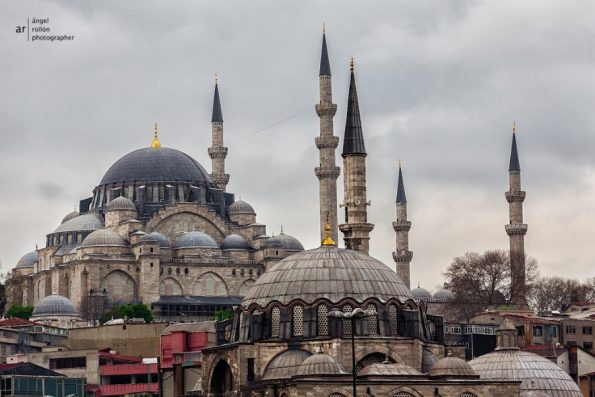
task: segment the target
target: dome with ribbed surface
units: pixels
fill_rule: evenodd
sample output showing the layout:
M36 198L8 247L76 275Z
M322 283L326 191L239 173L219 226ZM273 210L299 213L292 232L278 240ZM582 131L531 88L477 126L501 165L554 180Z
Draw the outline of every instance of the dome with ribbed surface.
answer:
M432 297L436 300L441 301L446 301L451 300L454 298L454 294L450 291L446 289L440 289L434 293Z
M158 232L154 231L153 232L143 235L140 239L141 241L150 242L157 242L161 248L171 248L171 242L168 237Z
M304 248L300 241L295 238L295 237L282 233L280 233L276 238L282 245L285 250L289 252L297 252L304 251Z
M91 213L86 213L70 219L63 223L55 229L55 233L61 232L82 231L91 231L99 229L103 227L102 223L96 215Z
M69 213L62 219L61 224L62 224L71 219L78 217L81 214L77 211L75 210Z
M250 248L248 242L241 236L237 234L230 234L224 238L221 244L221 250L246 250Z
M276 247L280 248L283 247L283 243L275 236L273 236L266 239L263 244L263 247L267 248Z
M218 248L218 246L214 239L210 236L203 232L197 231L194 231L185 233L178 237L176 244L176 248Z
M117 233L109 229L100 229L89 234L83 241L80 248L86 247L103 246L107 246L118 247L127 245L126 241Z
M56 294L52 294L40 300L34 307L31 319L53 316L69 316L76 317L80 315L71 301L66 297Z
M248 203L242 200L237 200L229 206L228 210L228 214L247 214L256 215L254 208Z
M38 261L38 253L37 251L33 251L26 254L22 257L19 260L16 265L16 268L30 268L34 267L34 263Z
M129 210L136 211L136 207L133 202L129 199L123 196L119 196L111 201L107 204L106 208L108 211L115 210Z
M478 376L467 362L457 357L455 357L449 354L449 356L439 359L432 367L429 372L429 376L432 378L477 378Z
M298 368L297 375L302 376L310 376L333 375L342 375L346 374L339 363L331 356L320 350L320 351L306 358Z
M427 290L418 286L418 287L411 290L411 292L414 298L420 300L426 301L427 300L432 299L432 294Z
M275 357L271 360L266 369L262 380L281 379L289 379L297 373L301 364L311 355L309 352L302 350L286 350Z
M394 298L404 301L414 298L411 293L394 271L379 261L369 256L356 251L342 249L332 246L322 246L322 247L297 253L284 259L266 271L249 291L242 302L243 307L254 305L265 307L274 302L279 302L284 305L298 299L309 305L319 299L326 299L333 303L337 303L345 298L351 298L362 303L369 298L374 298L384 302Z
M423 377L424 375L418 371L411 367L402 363L394 363L388 360L383 361L385 362L371 364L367 366L360 370L357 374L358 377L384 376L395 377L414 377L418 376Z
M131 182L191 182L197 185L203 186L212 185L211 178L205 169L193 158L182 152L171 148L160 147L158 148L144 148L136 150L127 154L115 162L108 170L102 179L100 185Z

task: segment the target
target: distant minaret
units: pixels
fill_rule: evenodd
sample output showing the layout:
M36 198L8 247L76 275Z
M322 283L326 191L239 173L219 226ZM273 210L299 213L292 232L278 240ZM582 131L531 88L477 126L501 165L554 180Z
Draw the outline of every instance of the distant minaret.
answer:
M340 168L336 166L335 159L335 151L339 142L339 138L333 135L333 118L337 109L337 105L332 102L332 93L331 72L326 43L325 32L323 27L323 35L319 77L320 102L316 104L315 108L320 120L320 136L315 138L316 145L319 150L319 162L320 166L315 168L315 173L319 180L320 218L320 229L321 241L325 239L326 234L325 229L327 222L330 227L331 240L338 241L337 198L337 185L336 181L340 173Z
M401 165L399 162L399 168L396 201L396 220L393 224L393 228L396 233L396 250L393 254L393 258L396 263L397 276L404 282L408 289L410 289L410 263L414 254L408 250L408 233L411 227L411 222L407 220L407 202L403 180Z
M523 223L523 213L522 204L525 198L525 192L521 190L521 184L520 165L517 148L516 139L516 128L513 123L513 132L511 153L509 167L509 182L510 190L506 192L505 196L509 204L509 213L510 223L504 226L510 240L511 285L511 303L518 308L527 308L525 277L525 265L524 236L527 231L527 225Z
M348 106L342 155L343 159L344 181L344 200L342 205L345 209L345 223L339 226L340 230L344 233L344 240L346 248L369 254L369 234L375 226L367 222L367 206L371 204L367 201L366 190L366 166L365 162L366 154L360 116L354 71L354 64L352 59L351 64L351 75L348 99Z
M212 116L212 146L208 150L209 155L212 160L212 169L211 178L218 187L224 191L229 181L229 174L225 174L225 159L229 148L223 146L223 119L219 94L217 76L215 82L215 86Z

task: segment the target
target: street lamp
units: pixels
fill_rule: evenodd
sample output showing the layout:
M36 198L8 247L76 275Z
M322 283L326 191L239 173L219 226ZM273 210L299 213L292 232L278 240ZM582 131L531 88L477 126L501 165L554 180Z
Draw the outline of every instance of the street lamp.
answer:
M350 312L342 312L337 308L333 308L327 315L327 317L336 318L340 318L344 320L349 320L351 323L351 333L352 355L352 381L353 397L356 397L356 384L355 341L355 318L364 318L368 317L377 316L378 314L375 309L368 309L364 310L360 308L356 308Z

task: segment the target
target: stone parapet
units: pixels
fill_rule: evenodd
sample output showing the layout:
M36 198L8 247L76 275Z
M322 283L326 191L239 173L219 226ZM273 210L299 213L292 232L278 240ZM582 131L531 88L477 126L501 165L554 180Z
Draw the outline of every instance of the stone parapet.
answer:
M403 231L408 232L411 228L411 222L409 221L394 221L392 224L394 231L399 232L399 231Z
M527 231L528 227L527 224L506 224L505 227L506 232L509 236L516 235L525 235Z
M527 193L524 191L507 191L506 193L505 191L505 196L508 203L517 202L523 202Z
M315 138L315 142L318 149L327 148L331 148L336 149L338 145L339 141L339 137L332 135L330 136L320 136Z
M392 254L393 260L396 262L407 262L407 263L411 261L413 256L413 252L412 251L404 250L406 251L394 252Z
M316 176L320 179L330 178L331 179L337 179L340 174L340 168L337 166L335 166L330 168L322 167L324 168L318 167L315 168L315 172Z
M227 155L228 151L228 147L212 147L208 148L208 153L211 159L220 158L221 158L225 159Z
M333 117L335 114L337 109L337 105L333 103L326 102L322 102L320 103L315 105L315 109L318 116L320 117L325 116L329 116Z

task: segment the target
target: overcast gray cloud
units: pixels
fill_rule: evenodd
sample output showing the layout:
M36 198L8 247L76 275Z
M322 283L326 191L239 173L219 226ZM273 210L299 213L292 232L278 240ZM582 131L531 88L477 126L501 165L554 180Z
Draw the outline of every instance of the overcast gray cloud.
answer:
M253 204L270 234L281 227L311 248L318 244L318 182L312 170L319 160L313 139L318 133L318 120L313 108L318 99L318 68L322 21L326 21L337 113L334 134L343 137L349 58L354 57L368 160L369 218L376 226L372 234L371 254L393 268L394 233L392 229L397 159L402 158L411 220L412 280L431 289L443 280L441 273L453 257L469 251L508 247L503 225L509 221L505 198L511 122L517 120L527 224L526 251L540 261L542 273L582 278L593 274L592 244L595 215L595 112L594 2L522 1L398 1L256 2L134 1L36 1L18 2L2 0L0 47L0 132L1 235L0 256L4 271L46 237L81 198L88 197L110 165L127 152L150 144L153 122L159 122L161 143L187 152L209 169L210 117L214 72L219 73L228 154L229 189ZM76 35L75 41L66 43L28 43L13 30L31 17L50 17L52 30Z

